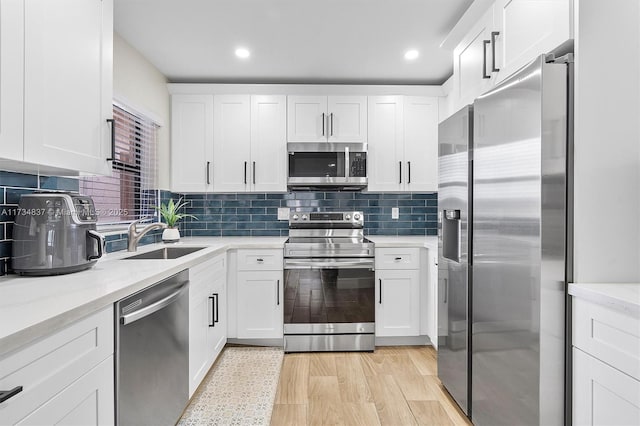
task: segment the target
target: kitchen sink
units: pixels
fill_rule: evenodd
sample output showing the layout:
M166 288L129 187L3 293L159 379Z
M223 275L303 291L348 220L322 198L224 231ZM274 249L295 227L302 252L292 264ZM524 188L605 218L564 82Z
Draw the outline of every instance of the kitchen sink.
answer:
M203 249L206 247L167 247L147 252L123 258L123 260L161 260L176 259L181 257L195 252Z

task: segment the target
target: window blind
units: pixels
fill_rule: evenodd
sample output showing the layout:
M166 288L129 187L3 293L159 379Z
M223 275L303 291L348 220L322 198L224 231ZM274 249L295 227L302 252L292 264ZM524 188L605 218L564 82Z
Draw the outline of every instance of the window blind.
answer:
M149 218L153 221L157 220L157 212L155 208L158 204L156 142L157 125L151 120L138 114L134 114L114 104L113 112L115 137L115 153L110 176L90 177L80 179L79 189L81 193L92 197L98 214L98 223L103 225L129 223L140 218Z

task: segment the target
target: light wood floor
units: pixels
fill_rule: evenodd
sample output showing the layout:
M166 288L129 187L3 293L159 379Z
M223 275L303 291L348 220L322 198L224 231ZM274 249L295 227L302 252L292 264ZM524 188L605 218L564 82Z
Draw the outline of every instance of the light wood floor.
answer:
M412 425L471 425L442 387L437 377L435 350L431 347L380 347L373 353L317 353L285 354L277 391L271 422L273 426L288 425L391 425L395 426Z

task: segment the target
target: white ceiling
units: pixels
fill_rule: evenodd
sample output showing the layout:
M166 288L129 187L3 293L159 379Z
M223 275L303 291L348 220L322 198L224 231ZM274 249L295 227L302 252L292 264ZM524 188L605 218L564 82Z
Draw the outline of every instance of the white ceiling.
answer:
M438 47L473 0L115 0L115 30L159 69L172 82L237 83L429 84L442 84L452 74L452 51ZM242 45L251 51L251 57L240 61L233 52ZM420 57L409 63L403 56L407 49L419 49Z

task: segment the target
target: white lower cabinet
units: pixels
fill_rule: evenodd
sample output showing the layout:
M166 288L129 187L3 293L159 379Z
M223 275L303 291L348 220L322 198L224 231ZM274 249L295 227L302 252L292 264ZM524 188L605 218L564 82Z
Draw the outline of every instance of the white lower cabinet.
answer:
M114 335L114 319L113 306L101 310L67 327L7 355L0 359L0 389L7 390L22 386L23 390L0 404L0 424L22 424L26 425L55 424L105 425L114 424L114 365L113 361Z
M114 423L114 383L113 379L114 363L113 356L110 356L102 362L24 418L19 421L19 425L43 425L47 424L66 425L81 425L85 426L96 425L109 425Z
M602 304L573 296L572 301L573 384L573 424L579 426L640 425L640 318L622 310L618 310Z
M237 310L237 338L283 338L283 272L279 271L239 271L237 277L237 295L238 299Z
M421 278L420 259L420 248L381 248L376 250L376 291L375 295L376 309L376 337L399 336L420 336L421 320L420 310L421 306L420 289Z
M237 339L262 339L283 338L283 249L264 249L262 250L238 250L237 257L236 294L237 299L236 310Z
M418 336L420 331L420 320L419 309L420 305L419 292L420 270L376 270L377 285L376 292L376 336Z
M624 425L635 426L640 424L640 382L603 362L574 347L573 356L573 424L577 426L587 425L592 426L619 426Z
M189 318L189 393L191 397L224 347L227 338L226 281L226 254L222 254L190 269Z

